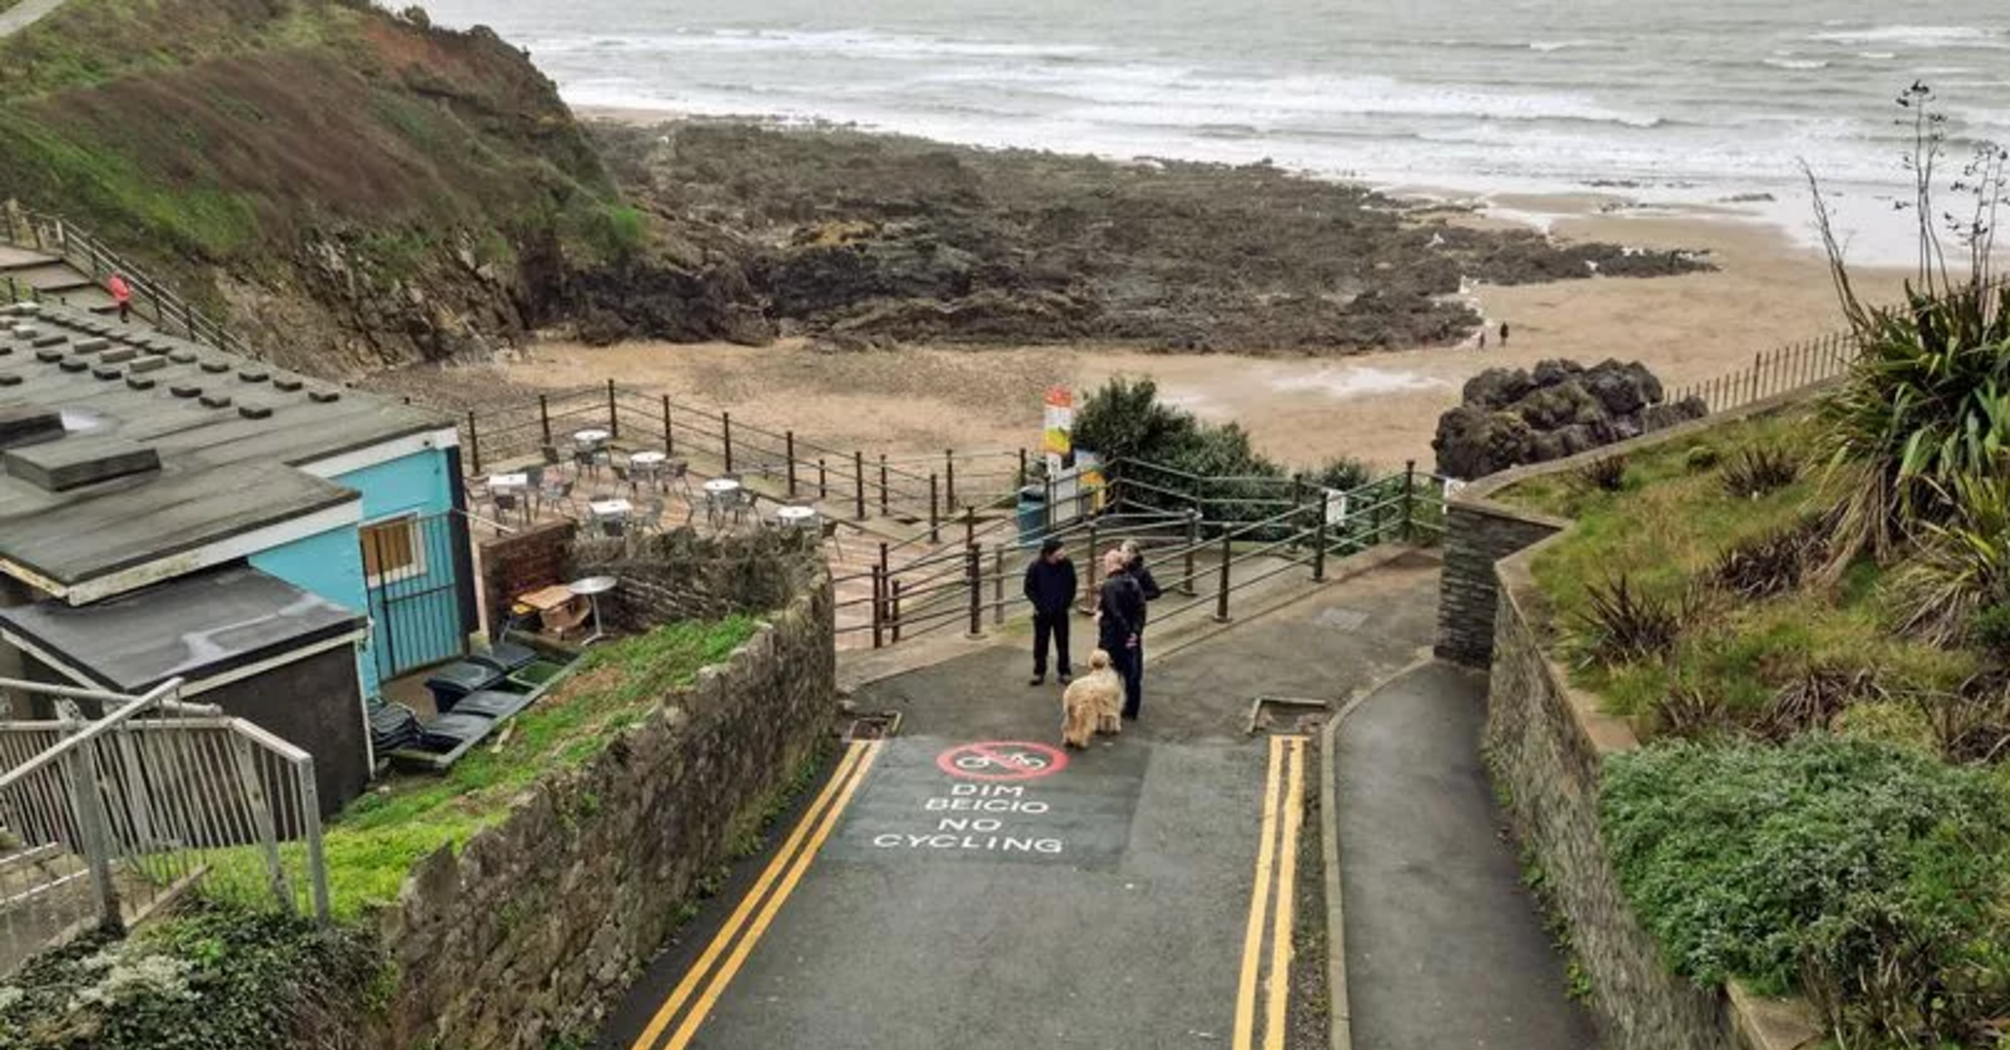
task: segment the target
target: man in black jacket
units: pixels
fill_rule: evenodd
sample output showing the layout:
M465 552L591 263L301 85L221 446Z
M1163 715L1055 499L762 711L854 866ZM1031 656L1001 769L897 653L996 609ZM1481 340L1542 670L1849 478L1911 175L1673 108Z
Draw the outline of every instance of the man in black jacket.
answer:
M1124 683L1125 697L1122 713L1126 719L1137 719L1141 708L1141 666L1139 660L1141 639L1145 618L1145 601L1139 582L1126 571L1125 557L1121 550L1111 549L1104 557L1105 581L1099 591L1097 615L1099 646L1111 656L1112 664Z
M1077 581L1075 568L1064 552L1061 540L1051 537L1043 542L1040 555L1026 570L1024 586L1025 595L1034 608L1034 672L1029 685L1038 686L1045 682L1050 636L1056 650L1056 668L1060 682L1067 685L1071 678L1071 664L1069 654L1069 616L1077 594Z
M1119 547L1124 565L1123 571L1136 582L1141 600L1137 624L1139 638L1133 647L1130 679L1136 679L1135 692L1141 693L1145 659L1143 639L1144 630L1149 616L1149 603L1161 598L1161 588L1145 563L1140 549L1135 540L1126 539Z

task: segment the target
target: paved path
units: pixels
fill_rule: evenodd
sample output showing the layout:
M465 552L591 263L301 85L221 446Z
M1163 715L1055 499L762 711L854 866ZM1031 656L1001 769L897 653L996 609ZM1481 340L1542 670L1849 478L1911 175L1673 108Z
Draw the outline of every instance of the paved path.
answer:
M1317 832L1296 800L1316 792L1318 767L1304 735L1248 736L1249 701L1259 693L1340 697L1409 662L1434 627L1435 564L1425 560L1317 591L1317 598L1153 664L1143 718L1114 743L1071 755L1059 773L996 781L1048 756L1033 746L968 747L986 741L1058 742L1058 689L1027 687L1028 654L994 646L862 686L856 696L861 708L903 712L901 736L851 755L774 856L748 868L641 981L601 1034L608 1050L817 1048L891 1050L1180 1047L1299 1050L1312 1045L1287 1019L1292 940L1299 845Z
M62 5L65 0L22 0L14 6L0 13L0 38L4 38L32 24Z
M1588 1016L1565 996L1561 966L1522 881L1513 845L1505 834L1478 751L1485 700L1485 681L1449 665L1433 663L1409 672L1365 700L1339 729L1337 800L1353 1038L1355 1050L1407 1050L1418 1047L1506 1050L1588 1050L1598 1044Z

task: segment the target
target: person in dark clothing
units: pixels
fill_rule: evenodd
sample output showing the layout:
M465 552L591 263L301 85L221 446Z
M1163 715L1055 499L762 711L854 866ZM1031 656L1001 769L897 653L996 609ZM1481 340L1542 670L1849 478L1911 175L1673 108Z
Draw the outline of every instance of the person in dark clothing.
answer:
M1138 623L1138 641L1133 654L1133 667L1138 691L1142 691L1142 676L1145 669L1144 630L1149 617L1149 603L1158 599L1163 592L1145 563L1137 543L1133 540L1125 540L1119 548L1124 560L1124 572L1135 580L1138 585L1141 597L1145 605L1141 607Z
M1043 542L1040 555L1026 570L1024 586L1025 595L1034 608L1034 672L1029 684L1037 687L1045 681L1050 638L1056 652L1056 668L1060 682L1066 684L1071 680L1071 663L1069 653L1069 616L1078 592L1076 573L1072 561L1068 559L1059 538L1049 538Z
M1510 332L1509 324L1503 320L1499 327L1499 345L1504 349L1508 344Z
M1141 668L1137 657L1145 616L1145 600L1137 579L1125 571L1123 551L1113 549L1106 554L1103 562L1106 578L1099 592L1097 616L1099 647L1110 654L1112 665L1124 682L1125 701L1122 713L1125 719L1137 719L1141 709Z

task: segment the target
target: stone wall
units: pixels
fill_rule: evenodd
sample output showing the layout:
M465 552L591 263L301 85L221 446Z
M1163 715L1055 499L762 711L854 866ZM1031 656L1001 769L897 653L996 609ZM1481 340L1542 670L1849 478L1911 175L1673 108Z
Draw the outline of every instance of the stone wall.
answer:
M507 819L475 836L457 855L445 849L418 865L396 906L380 915L380 932L400 978L390 1009L393 1047L447 1050L542 1050L559 1037L588 1035L677 926L679 903L693 898L697 881L727 860L735 821L775 793L829 736L836 707L832 592L821 566L726 664L702 671L694 685L667 695L646 721L614 738L600 755L577 769L545 777L518 799Z
M1434 652L1438 657L1470 667L1485 668L1494 654L1496 611L1499 599L1494 568L1497 561L1559 532L1567 523L1477 499L1454 501L1448 504L1438 611L1439 627Z
M819 538L806 530L766 529L715 540L702 538L687 528L661 535L609 538L582 534L573 542L566 568L570 580L604 574L618 579L617 588L600 602L607 624L623 630L639 630L650 624L693 618L715 619L777 607L802 587L804 566L816 564Z
M541 524L519 532L483 541L478 547L482 595L492 633L500 635L499 626L507 622L508 605L516 596L567 580L569 553L578 529L575 523L568 520Z

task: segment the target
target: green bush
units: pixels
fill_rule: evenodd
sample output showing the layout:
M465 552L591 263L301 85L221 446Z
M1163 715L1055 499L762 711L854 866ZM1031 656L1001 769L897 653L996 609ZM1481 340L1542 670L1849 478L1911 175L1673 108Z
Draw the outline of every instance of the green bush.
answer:
M1969 622L1969 635L1973 643L1983 650L1996 656L1999 660L2010 661L2010 601L1976 611Z
M210 906L166 920L122 942L96 936L34 958L22 972L0 984L0 1050L276 1050L314 1044L337 1028L358 1035L384 973L384 963L363 933L299 918Z
M1919 530L1916 554L1899 569L1892 584L1904 616L1903 628L1937 644L1957 643L1981 610L2010 602L2010 481L2000 476L1979 475L1959 478L1945 488L1950 521L1925 523ZM2010 470L2010 457L2003 457L1998 469Z
M1330 459L1304 476L1307 483L1322 488L1342 492L1352 491L1370 483L1374 478L1371 468L1360 460L1345 455Z
M1701 444L1689 450L1685 458L1685 469L1690 473L1702 473L1717 467L1722 455L1713 445Z
M1812 999L1839 1033L1916 1045L1966 1041L2010 1008L2005 965L2010 929L2001 910L2010 851L2010 799L1985 770L1945 765L1917 751L1816 733L1777 748L1754 744L1706 746L1683 742L1655 745L1608 761L1600 802L1603 832L1624 893L1677 972L1709 985L1736 977L1768 993L1798 988Z

